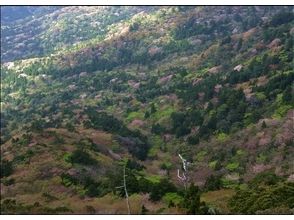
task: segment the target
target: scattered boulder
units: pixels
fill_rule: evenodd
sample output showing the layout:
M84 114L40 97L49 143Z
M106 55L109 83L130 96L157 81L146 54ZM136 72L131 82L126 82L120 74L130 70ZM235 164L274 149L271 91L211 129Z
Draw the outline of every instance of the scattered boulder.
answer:
M189 42L193 45L198 45L202 44L202 40L200 39L194 39Z
M294 34L294 27L290 29L290 33L293 37Z
M146 79L146 73L145 72L142 72L138 73L138 76L141 78L139 79L144 79L142 80Z
M71 90L75 90L76 89L76 85L74 84L72 84L68 86L68 89Z
M236 28L234 28L232 32L232 34L237 34L238 33L238 29Z
M218 84L214 87L214 91L217 93L219 93L221 88L222 88L222 85Z
M22 73L18 75L18 78L27 78L29 76L27 74L23 73Z
M236 66L232 69L235 71L241 72L240 71L242 70L243 66L244 65L240 64Z
M84 77L88 75L88 73L86 72L81 72L79 75L79 77Z
M145 122L141 120L137 119L134 119L130 124L131 127L141 127L145 125Z
M83 99L87 97L87 95L88 94L84 93L80 95L80 98Z
M202 80L202 78L197 78L193 80L192 85L194 86L201 82Z
M277 47L281 44L281 40L278 38L274 39L268 46L268 48L273 49L271 48Z
M109 83L113 83L117 82L118 78L114 78L110 80Z
M162 50L162 49L156 46L149 48L148 53L150 56L153 56L161 52Z
M138 89L140 86L140 82L136 82L132 80L129 80L128 83L129 86L135 89Z
M164 134L163 137L164 142L168 142L172 140L172 135L170 134Z
M213 74L219 73L221 69L221 66L217 66L210 68L208 71L208 73Z
M205 95L205 93L203 92L199 92L198 95L199 100L203 100Z
M253 164L252 170L254 174L260 173L267 170L271 168L271 166L262 164L255 164L254 166Z
M171 80L173 76L173 74L166 76L159 79L158 83L162 85L163 84L165 84Z

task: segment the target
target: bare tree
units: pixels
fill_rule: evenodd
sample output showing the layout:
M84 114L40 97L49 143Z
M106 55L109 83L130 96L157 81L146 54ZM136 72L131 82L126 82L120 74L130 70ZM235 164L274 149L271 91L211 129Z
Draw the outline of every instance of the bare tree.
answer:
M182 175L180 175L180 171L178 168L177 173L177 175L179 179L183 182L185 189L186 191L188 179L187 175L188 177L187 173L188 175L187 164L187 160L183 158L179 153L178 155L180 158L182 162L182 171L183 169Z
M128 214L131 214L130 207L129 198L127 189L126 178L126 163L124 164L123 175L123 185L115 188L124 188L126 199L127 206L128 212Z

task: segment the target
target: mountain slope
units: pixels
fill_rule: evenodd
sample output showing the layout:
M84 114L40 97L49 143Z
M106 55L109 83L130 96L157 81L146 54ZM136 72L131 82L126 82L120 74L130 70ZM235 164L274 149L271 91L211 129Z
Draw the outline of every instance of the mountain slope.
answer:
M30 11L27 17L1 17L1 134L1 212L6 213L127 213L123 191L120 187L123 183L123 168L127 173L127 186L130 196L132 214L186 213L190 214L233 213L253 214L264 213L293 213L293 202L293 131L293 46L294 22L293 7L239 7L202 6L154 7L86 7L41 8ZM177 173L184 171L178 153L188 161L187 184L193 183L199 187L189 186L186 190ZM272 201L261 200L260 207L252 204L250 194L258 194L262 199L272 195L272 190L278 193ZM246 208L239 207L240 200L247 204ZM25 8L9 8L5 10L28 10ZM259 190L251 188L255 184ZM223 199L228 202L220 204Z

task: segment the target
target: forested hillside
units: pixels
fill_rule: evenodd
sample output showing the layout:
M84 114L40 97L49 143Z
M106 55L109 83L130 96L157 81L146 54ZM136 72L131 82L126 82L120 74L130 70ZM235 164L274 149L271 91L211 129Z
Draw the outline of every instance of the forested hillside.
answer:
M294 178L293 117L294 109L293 86L294 77L293 62L294 15L292 6L60 6L1 6L1 213L6 214L230 214L294 214ZM126 187L129 197L130 211L126 206Z

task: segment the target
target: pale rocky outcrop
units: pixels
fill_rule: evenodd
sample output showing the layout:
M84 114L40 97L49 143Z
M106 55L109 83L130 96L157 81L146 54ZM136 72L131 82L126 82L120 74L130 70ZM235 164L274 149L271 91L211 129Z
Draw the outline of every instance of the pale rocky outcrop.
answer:
M79 77L83 77L87 76L87 72L81 72L79 75Z
M240 71L242 70L243 66L244 65L240 64L236 66L232 69L235 71L241 72Z
M215 74L220 72L221 68L221 66L217 66L210 68L208 71L208 73Z
M219 93L221 88L222 88L222 85L218 84L214 87L214 91L217 93Z
M158 84L165 84L171 80L173 76L173 74L160 78L158 82L160 83Z
M281 40L278 38L275 39L267 46L272 49L272 48L277 47L281 44Z

